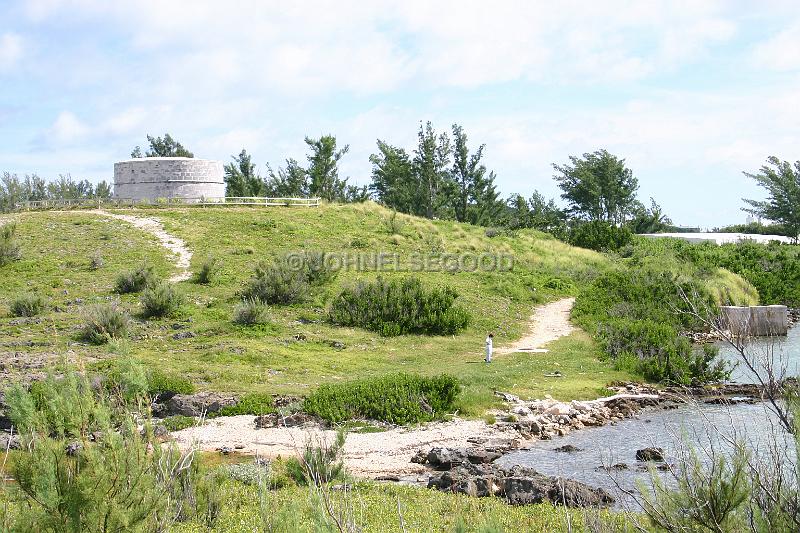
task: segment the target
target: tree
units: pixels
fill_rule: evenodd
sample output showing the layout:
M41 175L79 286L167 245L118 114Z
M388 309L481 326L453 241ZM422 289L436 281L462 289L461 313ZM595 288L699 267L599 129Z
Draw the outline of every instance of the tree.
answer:
M308 188L310 195L317 196L329 201L344 201L347 183L347 179L339 179L338 174L338 162L349 150L349 145L345 145L342 149L337 150L337 142L334 135L325 135L317 139L305 137L305 142L311 150L311 154L307 156L309 166L307 170L309 182Z
M619 225L626 221L635 205L638 181L633 175L631 170L625 167L625 160L616 157L604 150L599 150L592 153L585 153L582 158L570 156L571 165L552 165L559 174L554 176L563 193L560 197L569 202L569 212L576 217L591 221L604 221L612 224Z
M161 137L155 138L149 135L147 137L150 148L144 155L144 157L181 157L194 158L193 153L184 148L180 143L173 139L169 133L166 133L162 139ZM137 145L131 153L131 158L142 158L141 148Z
M447 203L452 182L446 169L451 152L450 141L445 133L437 135L430 121L424 127L421 123L418 133L418 144L413 161L418 189L418 212L413 214L421 214L429 218L439 215L441 210Z
M768 164L761 167L759 173L755 174L744 172L746 176L756 181L759 186L765 188L769 197L763 201L747 199L742 199L751 207L742 209L755 216L762 217L783 224L797 243L800 236L800 161L795 162L794 167L787 161L782 161L774 156L768 158Z
M506 211L504 225L512 229L530 228L549 233L560 238L565 237L567 228L566 223L566 215L555 203L553 199L547 200L539 191L534 191L530 199L526 200L522 195L518 194L509 198L506 203Z
M97 185L95 189L95 197L103 199L111 198L112 194L112 190L110 184L104 180L101 180Z
M265 194L270 197L305 197L309 195L309 189L306 171L299 164L295 159L287 159L285 168L278 168L277 173L267 164L268 175L269 177L265 185Z
M370 155L369 159L372 164L372 179L369 189L376 197L379 202L397 211L408 213L414 212L415 184L413 164L407 152L403 149L392 146L378 139L377 143L379 153Z
M664 213L660 205L651 197L649 209L639 202L637 202L633 212L635 217L629 222L630 229L635 233L640 234L661 232L668 228L672 223L671 219Z
M243 148L238 156L231 156L234 162L224 165L224 180L226 184L226 196L231 197L250 197L261 196L264 192L265 187L264 181L257 173L251 155L247 153Z
M499 195L494 184L495 175L492 171L487 174L487 169L481 162L485 145L480 145L475 153L470 155L467 143L467 136L460 125L454 124L452 128L454 145L453 150L453 165L451 171L451 176L453 187L451 198L455 219L460 222L469 222L475 224L488 224L498 219L503 209L503 204L498 199Z

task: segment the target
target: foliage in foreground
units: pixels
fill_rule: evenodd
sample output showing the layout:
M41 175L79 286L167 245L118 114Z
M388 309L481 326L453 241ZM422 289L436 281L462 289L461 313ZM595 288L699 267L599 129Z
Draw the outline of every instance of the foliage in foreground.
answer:
M457 379L446 374L433 377L426 377L403 373L397 373L374 378L366 378L338 384L323 384L303 401L303 409L310 414L320 417L332 423L338 423L353 419L368 419L388 422L401 425L433 420L453 411L460 391L460 385Z
M406 334L449 335L457 334L469 324L469 315L462 307L454 305L457 294L452 288L426 288L418 277L410 277L404 279L387 281L381 277L373 282L361 282L349 288L344 289L332 302L329 314L332 323L347 326L356 326L375 331L385 336L394 336Z
M123 400L93 389L87 378L69 370L62 378L51 375L28 390L18 385L12 387L6 395L10 417L19 433L22 446L10 465L10 473L16 481L15 488L5 491L4 498L9 498L18 512L0 512L4 531L84 532L89 531L154 531L168 529L175 521L195 518L218 507L210 499L216 491L201 488L210 481L201 478L192 454L184 455L171 446L163 446L154 439L151 422L146 418L141 431L132 410Z

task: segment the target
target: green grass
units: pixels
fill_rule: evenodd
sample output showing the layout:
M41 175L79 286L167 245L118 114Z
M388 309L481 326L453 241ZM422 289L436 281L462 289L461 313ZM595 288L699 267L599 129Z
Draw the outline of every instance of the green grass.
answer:
M358 482L348 492L357 522L367 532L435 531L454 532L459 525L469 532L484 531L568 532L567 514L574 532L584 531L584 512L546 504L513 507L496 498L475 498L458 494L450 494L423 488L366 482ZM211 531L221 532L259 531L260 523L258 508L259 495L256 487L231 481L225 483L222 490L223 505L221 514ZM291 486L268 492L269 512L276 521L283 517L291 525L277 531L308 532L316 531L309 515L309 502L311 498L308 488ZM178 533L192 533L209 531L203 524L195 523L177 524L172 530ZM342 505L342 491L334 491L331 496L335 505ZM401 512L405 530L401 527L398 505ZM622 518L610 518L619 525Z
M358 377L375 377L399 371L432 376L447 371L464 384L458 412L476 417L497 403L493 391L503 390L525 397L587 398L598 395L610 380L633 378L600 361L595 343L580 332L551 345L549 354L514 354L497 356L489 368L482 363L485 333L493 331L497 347L513 342L524 333L533 306L574 293L613 263L607 256L572 247L534 230L487 237L484 228L447 221L432 221L406 216L399 234L387 233L383 221L390 211L371 203L360 205L325 205L317 209L209 208L163 208L124 210L128 214L156 217L173 234L185 240L194 255L192 270L197 271L210 254L217 258L219 268L211 284L204 285L188 281L177 284L186 301L175 318L133 319L123 353L165 374L183 376L201 390L243 393L306 395L323 383L335 383ZM69 351L71 360L82 363L117 358L118 346L93 346L79 341L80 311L90 303L113 300L135 318L142 312L137 295L116 295L112 291L117 274L146 262L162 280L176 272L165 252L150 236L129 225L78 211L69 213L41 212L20 214L16 233L23 259L0 268L0 357L23 350L35 358L57 359ZM453 288L459 295L455 302L473 316L468 329L455 336L406 335L390 338L360 328L338 327L327 322L327 305L340 290L360 280L375 280L377 273L342 272L328 284L312 287L309 300L300 304L270 307L271 324L244 328L231 322L232 312L256 264L299 250L358 253L386 251L403 257L432 251L511 254L515 260L512 272L433 272L421 274L426 286ZM54 310L41 321L13 322L1 306L21 292L39 292L50 302ZM90 266L93 253L100 252L106 264L97 271ZM557 368L564 378L543 378ZM405 277L404 273L383 273L386 279Z

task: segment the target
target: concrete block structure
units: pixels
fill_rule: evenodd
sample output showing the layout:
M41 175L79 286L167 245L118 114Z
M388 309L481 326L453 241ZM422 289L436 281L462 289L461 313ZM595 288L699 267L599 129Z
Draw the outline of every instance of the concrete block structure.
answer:
M114 168L114 197L121 199L146 200L154 201L161 198L214 199L225 199L225 189L223 164L218 161L179 157L150 157L132 159L115 163Z
M753 306L749 307L731 306L722 306L721 310L723 323L733 335L756 336L785 336L788 332L788 310L786 306L780 305L771 305L767 306Z

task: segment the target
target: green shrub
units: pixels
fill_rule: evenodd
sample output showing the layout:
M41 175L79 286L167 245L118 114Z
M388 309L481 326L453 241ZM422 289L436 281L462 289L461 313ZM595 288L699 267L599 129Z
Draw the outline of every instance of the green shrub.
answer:
M142 307L142 314L145 318L158 317L168 317L174 315L183 303L184 299L182 294L178 292L172 284L165 281L161 281L145 288L140 298L140 302Z
M240 302L235 306L233 314L233 322L239 325L248 326L269 323L269 315L267 306L258 299L249 298Z
M233 405L224 407L215 412L209 414L210 418L225 416L248 415L260 415L275 412L274 403L272 396L267 394L255 393L249 393L244 395Z
M114 291L120 294L124 294L140 292L156 282L156 276L153 267L147 264L143 264L135 269L123 272L118 275L115 284Z
M717 360L718 348L714 346L705 346L701 349L694 349L689 339L678 335L677 331L672 325L646 320L617 319L608 320L600 325L598 333L601 345L607 354L616 359L618 367L634 371L652 381L665 381L685 385L726 380L730 376L730 370L723 361Z
M580 224L573 228L569 233L568 241L571 245L598 251L615 251L630 243L634 237L632 233L627 227L618 227L606 222L598 221L593 221Z
M334 280L338 273L337 270L332 269L330 260L325 252L317 251L304 251L303 273L307 282L312 285L324 285Z
M21 254L19 246L16 242L15 238L16 230L16 222L11 222L0 226L0 267L17 260L21 259Z
M10 304L10 311L12 316L21 317L31 317L39 315L45 310L46 306L45 300L41 295L32 293L24 293L13 300Z
M197 419L191 416L176 415L168 417L161 420L161 424L170 432L178 431L192 427L197 426Z
M248 283L242 295L246 299L255 299L267 304L282 305L301 302L305 300L309 292L309 284L301 268L291 266L285 261L276 261L270 264L261 263L256 268L253 276Z
M453 304L458 294L449 287L441 288L425 288L419 278L412 277L401 280L386 281L380 277L372 283L360 282L354 286L343 290L332 302L329 313L329 320L335 324L361 327L377 332L385 336L395 336L409 333L435 335L453 335L466 328L469 322L469 314L462 308Z
M94 344L103 344L112 339L124 338L127 335L129 320L128 314L113 304L98 304L89 307L84 313L83 318L84 323L82 333L84 339Z
M341 456L343 451L346 433L341 429L337 432L335 441L330 444L324 441L316 442L310 440L305 444L302 455L297 458L290 458L286 463L287 475L299 485L313 485L320 486L335 481L344 481L346 477L346 472Z
M226 465L224 468L226 475L230 478L246 485L255 486L267 480L269 475L269 468L264 464L253 462L239 463Z
M173 394L192 394L197 390L192 382L185 377L166 373L156 369L152 369L146 374L147 381L148 393L152 396L166 393Z
M460 388L457 378L445 374L435 377L426 377L410 374L400 373L374 378L367 378L343 383L322 385L304 400L303 409L308 413L324 419L332 423L339 423L353 419L368 419L400 424L414 423L436 419L453 410Z
M192 454L183 455L173 446L160 444L154 436L152 421L115 404L103 389L94 389L87 378L69 370L63 377L49 376L29 390L14 385L5 397L22 446L7 466L15 481L13 493L14 506L22 512L7 513L3 524L4 530L77 532L90 531L157 531L166 523L203 516L211 501L207 496L219 491L219 486L211 487L201 478ZM205 485L205 493L198 489Z
M405 218L398 214L398 212L393 210L389 215L383 217L382 221L385 228L388 234L393 235L398 235L402 234L405 226L406 222Z
M195 281L200 284L207 284L211 283L219 269L219 263L215 257L209 254L201 264L199 269L195 274Z
M105 263L102 255L98 252L94 252L90 258L89 266L91 270L98 270L103 267Z

